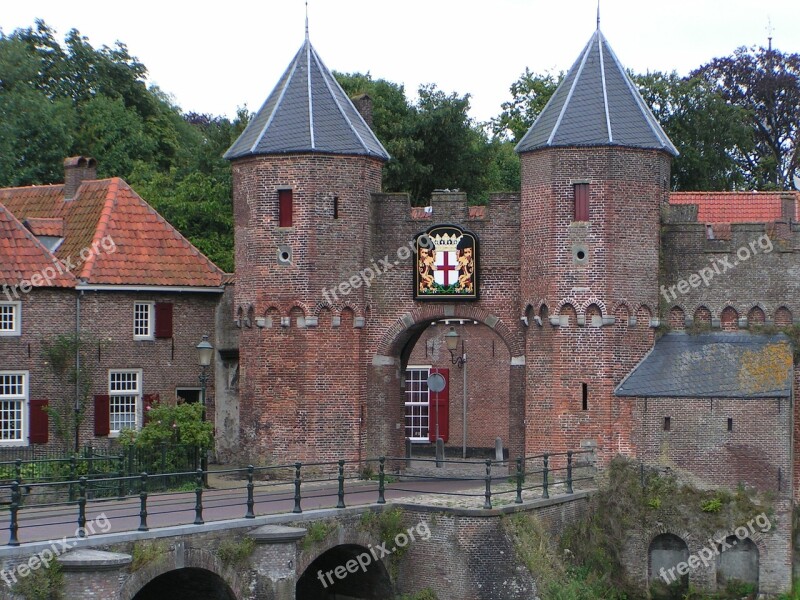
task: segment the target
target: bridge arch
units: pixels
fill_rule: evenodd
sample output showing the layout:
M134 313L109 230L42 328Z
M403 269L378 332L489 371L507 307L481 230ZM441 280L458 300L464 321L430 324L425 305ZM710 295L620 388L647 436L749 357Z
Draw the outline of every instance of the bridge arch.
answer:
M319 554L307 567L300 576L296 585L296 597L306 600L323 600L341 597L368 600L380 600L393 597L392 584L390 576L382 561L377 558L381 554L376 550L371 552L369 548L358 544L341 544L332 547Z
M132 573L123 583L118 596L119 600L158 600L165 597L174 600L238 600L242 597L237 575L225 567L214 553L204 549L194 548L183 549L181 543L175 550ZM211 595L204 596L205 591Z

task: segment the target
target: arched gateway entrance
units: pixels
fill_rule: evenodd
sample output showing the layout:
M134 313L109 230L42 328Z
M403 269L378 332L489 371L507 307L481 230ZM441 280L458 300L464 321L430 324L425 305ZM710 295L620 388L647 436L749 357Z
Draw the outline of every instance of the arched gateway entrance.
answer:
M440 305L424 306L402 316L385 334L378 344L368 376L367 439L367 455L401 456L405 446L405 438L410 437L421 443L425 437L435 440L435 434L423 426L436 423L432 413L427 420L411 421L407 412L409 392L420 389L419 382L426 374L413 372L428 369L438 370L437 365L450 365L450 378L461 378L463 373L451 360L451 356L444 344L444 336L453 327L459 332L459 345L454 355L459 358L466 349L467 364L473 383L473 393L467 393L467 447L472 450L490 445L483 437L501 436L511 458L524 454L525 361L522 343L500 318L476 306ZM471 428L481 426L478 422L471 423L478 406L491 401L475 382L490 379L489 369L499 369L501 374L491 376L507 386L500 395L503 399L498 422L491 428L482 427L482 438L475 432L470 435ZM463 414L463 399L450 397L451 422L455 425L455 436L447 440L449 446L460 450L449 452L449 456L460 457L463 443L462 415L452 415L455 409ZM491 352L490 344L494 345L494 362L477 359ZM498 368L497 356L504 356L507 364ZM458 395L464 394L459 381L455 386ZM477 352L479 341L483 351Z

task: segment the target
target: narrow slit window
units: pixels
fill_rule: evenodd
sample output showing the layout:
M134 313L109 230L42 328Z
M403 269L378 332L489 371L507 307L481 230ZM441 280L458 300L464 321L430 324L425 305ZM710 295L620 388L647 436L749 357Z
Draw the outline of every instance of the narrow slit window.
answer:
M663 430L666 431L670 431L671 429L671 418L665 415L664 419Z
M589 221L589 183L579 183L573 185L574 197L574 221Z
M333 218L335 219L339 219L339 198L338 196L334 196L333 201Z
M283 189L278 191L279 227L292 227L293 217L293 194L291 189Z
M727 417L727 431L731 432L732 430L733 432L733 419L729 417L728 419Z
M582 383L582 410L587 412L588 408L588 383Z

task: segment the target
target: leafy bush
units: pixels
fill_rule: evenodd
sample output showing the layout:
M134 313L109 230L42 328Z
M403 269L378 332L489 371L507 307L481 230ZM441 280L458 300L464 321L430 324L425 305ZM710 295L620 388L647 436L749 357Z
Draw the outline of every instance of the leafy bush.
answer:
M63 574L60 564L56 561L52 561L48 567L42 567L29 573L26 577L21 577L13 587L13 593L27 600L61 600L63 597Z
M239 566L246 562L252 554L255 548L255 541L249 537L245 537L240 540L234 539L227 539L222 541L219 546L217 552L222 563L227 566Z
M701 507L701 511L709 513L715 513L719 512L722 508L722 500L718 497L716 497L703 502L702 501Z

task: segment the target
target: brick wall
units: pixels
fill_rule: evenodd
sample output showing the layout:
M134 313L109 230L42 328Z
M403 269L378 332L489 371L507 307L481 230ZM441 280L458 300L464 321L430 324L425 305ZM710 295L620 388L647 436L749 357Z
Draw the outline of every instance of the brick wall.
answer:
M467 410L468 414L467 443L468 448L481 448L494 449L496 437L501 437L505 448L509 438L509 373L510 353L502 339L488 327L469 321L462 325L455 320L452 325L466 343L467 361ZM444 322L427 328L419 338L408 361L408 365L421 365L449 369L449 440L446 446L460 449L463 438L463 371L453 364L443 336L451 327ZM455 356L461 356L461 344L459 346Z
M196 347L203 333L208 333L213 344L215 334L214 311L219 298L217 294L122 292L85 292L80 298L81 336L86 341L82 366L85 376L90 383L90 394L108 394L108 372L112 369L142 369L142 394L159 394L162 402L175 402L177 387L199 388ZM73 290L35 290L22 298L23 335L19 337L0 337L0 362L5 370L30 370L30 399L48 399L53 407L62 402L75 403L74 386L64 385L45 362L44 345L58 336L75 334L77 295ZM134 301L173 302L173 338L148 341L133 340L133 313ZM92 443L105 444L106 438L94 439L94 406L90 397L86 416L81 427L80 444ZM207 391L207 418L214 419L213 372ZM58 444L51 421L50 436L52 444ZM75 441L69 440L70 449Z

